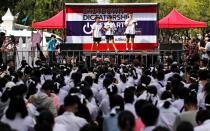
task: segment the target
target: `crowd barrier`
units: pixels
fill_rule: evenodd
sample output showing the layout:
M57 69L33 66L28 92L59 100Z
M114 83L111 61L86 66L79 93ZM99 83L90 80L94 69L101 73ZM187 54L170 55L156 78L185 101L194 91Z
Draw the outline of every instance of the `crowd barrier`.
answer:
M131 63L134 59L139 59L140 62L144 65L149 66L153 66L159 63L165 63L166 61L169 57L181 64L184 58L183 50L163 50L143 51L129 51L111 52L107 51L99 52L91 51L71 50L63 50L58 53L59 52L55 52L55 55L53 59L55 60L54 62L65 64L65 63L69 63L74 65L78 64L82 62L89 66L91 66L96 63L109 62L113 64L119 64L123 62ZM16 51L16 53L13 52L9 53L4 53L3 56L4 62L8 62L8 60L14 59L14 53L15 55L16 66L20 65L22 60L26 60L29 64L33 66L34 62L38 59L40 59L40 52L24 51ZM48 52L42 52L45 58L42 62L48 63L50 62Z

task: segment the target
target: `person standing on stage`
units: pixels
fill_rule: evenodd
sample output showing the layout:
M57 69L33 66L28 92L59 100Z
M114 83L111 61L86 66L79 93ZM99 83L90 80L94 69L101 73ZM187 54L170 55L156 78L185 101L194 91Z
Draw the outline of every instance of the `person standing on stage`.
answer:
M49 62L51 63L56 60L55 55L56 39L56 36L55 35L51 35L51 39L48 43L48 48Z
M112 16L108 16L107 21L108 22L104 23L104 28L106 37L107 47L107 51L109 51L109 41L111 41L113 46L115 50L116 51L117 51L116 47L114 43L114 33L116 29L115 23L113 22L112 21Z
M128 50L128 45L131 38L131 52L133 49L135 34L135 27L137 23L137 21L133 19L133 13L129 13L128 16L128 17L125 21L126 31L125 29L126 41L126 50Z
M96 16L95 18L95 22L92 26L92 30L93 42L91 49L92 51L93 49L93 47L96 43L97 47L97 51L98 51L100 42L101 42L102 33L103 27L101 23L100 22L100 17Z

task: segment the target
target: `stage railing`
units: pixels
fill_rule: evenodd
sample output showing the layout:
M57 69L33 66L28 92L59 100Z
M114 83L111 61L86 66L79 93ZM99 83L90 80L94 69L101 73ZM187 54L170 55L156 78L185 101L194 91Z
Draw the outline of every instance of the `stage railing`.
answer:
M91 66L97 62L110 62L114 64L119 64L126 61L128 63L132 62L134 58L135 59L139 59L143 65L152 66L158 63L165 63L168 57L173 58L171 59L175 60L180 63L183 61L184 57L183 51L181 50L172 50L142 51L133 51L125 52L127 51L111 52L108 51L96 52L76 50L70 50L66 51L64 50L60 52L55 52L56 62L59 63L70 63L75 65L80 63L83 62L89 66ZM40 59L40 52L36 52L34 53L31 51L17 51L15 60L17 65L20 65L21 61L25 60L31 65L38 59ZM13 58L14 53L4 53L3 56L4 62L7 62ZM42 52L47 59L42 61L47 63L50 62L48 55L48 52ZM31 56L35 56L34 58Z

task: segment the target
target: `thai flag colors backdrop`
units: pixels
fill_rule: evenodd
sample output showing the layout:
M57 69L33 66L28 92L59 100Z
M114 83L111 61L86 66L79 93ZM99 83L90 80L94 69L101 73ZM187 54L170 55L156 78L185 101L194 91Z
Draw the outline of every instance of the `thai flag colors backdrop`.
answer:
M117 28L115 32L114 39L118 50L125 50L126 37L124 33L125 29L124 23L128 16L129 12L133 13L133 18L137 21L136 28L136 34L135 39L134 50L145 50L152 49L156 48L158 44L157 40L158 32L158 4L107 4L103 5L99 4L74 4L68 3L70 4L66 4L66 20L67 24L66 33L66 43L72 46L76 46L85 51L91 50L91 46L93 42L91 26L95 21L95 17L98 16L101 18L101 22L103 23L107 21L107 17L111 15L115 24ZM103 33L102 40L100 45L99 50L106 50L106 44L104 32ZM109 46L112 51L114 49L110 43Z

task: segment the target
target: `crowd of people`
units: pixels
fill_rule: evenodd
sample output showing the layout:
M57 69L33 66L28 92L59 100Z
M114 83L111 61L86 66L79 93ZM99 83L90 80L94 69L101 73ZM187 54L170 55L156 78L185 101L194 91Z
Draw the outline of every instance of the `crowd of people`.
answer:
M131 64L125 61L119 65L107 63L100 63L88 68L83 63L79 63L75 66L70 64L54 64L56 63L45 64L38 60L35 67L30 67L27 62L23 60L19 69L10 63L0 66L0 130L4 131L94 131L171 131L210 131L210 80L209 62L208 57L202 57L203 53L199 58L197 53L187 58L186 63L177 63L168 57L167 63L161 64L151 67L141 66L142 64L135 58Z

